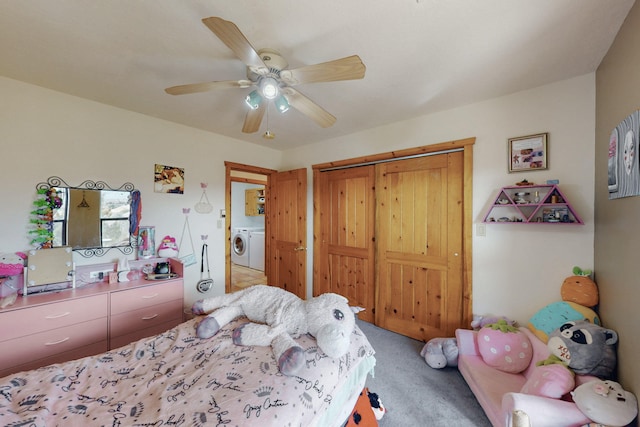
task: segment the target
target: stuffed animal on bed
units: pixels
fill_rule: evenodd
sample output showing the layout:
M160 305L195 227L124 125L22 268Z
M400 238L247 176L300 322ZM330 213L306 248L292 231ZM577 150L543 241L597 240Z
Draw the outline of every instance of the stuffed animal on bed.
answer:
M209 338L216 334L220 328L236 318L245 316L251 321L235 329L233 333L233 341L236 345L251 346L271 346L281 373L288 376L294 376L305 363L304 350L293 340L303 334L309 334L316 338L319 349L331 358L338 358L347 353L355 323L355 313L361 309L349 307L347 298L333 293L326 293L307 300L303 300L291 293L280 288L266 285L254 285L238 292L196 301L192 308L193 313L198 315L210 313L196 326L196 335L204 339Z

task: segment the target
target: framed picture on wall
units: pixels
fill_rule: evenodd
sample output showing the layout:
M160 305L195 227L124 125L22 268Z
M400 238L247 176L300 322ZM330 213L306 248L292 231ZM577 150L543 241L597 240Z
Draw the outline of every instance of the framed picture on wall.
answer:
M542 170L548 169L548 133L542 133L538 134L512 138L508 138L508 169L509 173L516 172Z

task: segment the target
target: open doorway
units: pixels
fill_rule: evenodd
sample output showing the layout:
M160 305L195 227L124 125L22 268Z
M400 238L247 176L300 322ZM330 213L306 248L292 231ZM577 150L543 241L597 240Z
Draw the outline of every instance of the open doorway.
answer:
M226 226L226 256L225 289L227 293L236 291L255 284L266 284L266 255L268 251L265 236L267 225L267 200L266 195L269 183L269 176L273 170L247 165L225 162L226 170L226 214L225 218Z

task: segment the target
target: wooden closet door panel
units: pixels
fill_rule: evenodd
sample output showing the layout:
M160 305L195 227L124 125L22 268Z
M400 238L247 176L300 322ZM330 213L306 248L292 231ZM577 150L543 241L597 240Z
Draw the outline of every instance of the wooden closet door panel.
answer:
M380 326L424 341L439 336L453 336L456 328L463 326L462 297L462 224L463 218L462 153L449 153L420 158L390 162L377 165L376 183L377 195L377 284L379 292L378 310L376 314L376 323Z
M350 305L366 308L359 315L360 319L373 322L375 313L374 250L375 178L375 170L373 166L363 166L355 168L316 173L316 193L320 196L316 199L315 213L319 219L321 233L316 237L314 271L314 295L331 292L348 297Z

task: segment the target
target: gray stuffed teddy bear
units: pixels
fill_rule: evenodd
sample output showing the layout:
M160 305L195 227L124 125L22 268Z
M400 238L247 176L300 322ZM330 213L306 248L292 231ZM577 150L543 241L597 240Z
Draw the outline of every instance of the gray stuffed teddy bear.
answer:
M350 307L345 297L331 293L326 293L308 300L303 300L291 293L280 288L266 285L255 285L238 292L197 301L193 305L192 312L199 315L210 313L196 326L196 335L200 338L206 339L216 334L220 328L236 318L245 316L251 321L235 329L233 333L233 341L236 345L251 346L271 346L281 373L288 376L294 376L305 363L304 351L293 339L307 333L315 337L319 348L329 357L338 358L347 353L355 323L355 313L360 309Z

